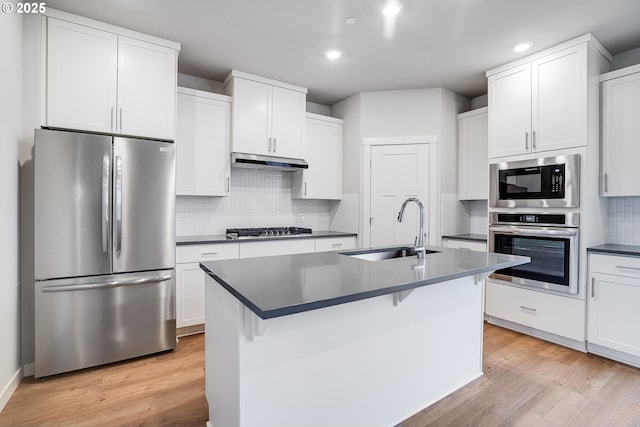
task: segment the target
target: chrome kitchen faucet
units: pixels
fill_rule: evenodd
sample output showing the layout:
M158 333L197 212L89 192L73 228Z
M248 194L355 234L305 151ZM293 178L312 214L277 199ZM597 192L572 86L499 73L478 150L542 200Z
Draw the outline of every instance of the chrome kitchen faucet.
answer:
M406 207L409 202L415 202L419 209L420 216L419 221L420 221L418 234L415 239L413 248L416 252L418 258L424 258L426 251L424 240L425 239L424 226L424 207L418 198L412 197L404 201L401 207L397 217L397 222L403 222L404 211Z

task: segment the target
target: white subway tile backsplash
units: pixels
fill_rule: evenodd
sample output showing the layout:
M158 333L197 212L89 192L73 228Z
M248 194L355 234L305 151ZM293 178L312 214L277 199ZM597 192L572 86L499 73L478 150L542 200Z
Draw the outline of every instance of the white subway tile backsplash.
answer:
M224 234L227 228L244 227L296 226L311 228L317 230L329 230L330 206L327 200L291 200L291 173L278 171L243 169L231 169L231 195L227 197L198 197L178 196L176 202L176 235Z
M634 245L640 245L640 197L617 197L608 199L608 218L607 243Z

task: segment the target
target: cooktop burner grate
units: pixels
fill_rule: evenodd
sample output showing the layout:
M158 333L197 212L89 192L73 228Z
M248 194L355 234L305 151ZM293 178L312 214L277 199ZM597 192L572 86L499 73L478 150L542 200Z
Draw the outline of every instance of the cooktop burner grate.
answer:
M259 237L281 237L299 235L311 234L312 230L308 228L296 227L267 227L263 228L231 228L226 230L226 236L233 239Z

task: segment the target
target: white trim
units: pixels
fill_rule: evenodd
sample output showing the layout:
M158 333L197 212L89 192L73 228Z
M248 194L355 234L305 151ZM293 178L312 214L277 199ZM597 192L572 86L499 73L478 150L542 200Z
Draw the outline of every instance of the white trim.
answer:
M262 77L236 70L232 70L227 76L222 83L223 87L227 86L233 78L240 78L257 82L273 86L275 86L307 94L309 89L278 81Z
M378 145L421 144L425 144L438 143L438 137L435 135L426 135L424 136L417 136L395 137L369 137L363 138L362 146Z
M632 74L640 72L640 64L637 64L620 69L616 70L600 75L599 81L602 82L609 80L614 79Z
M23 377L33 376L35 372L34 367L34 362L23 365L22 369L23 373Z
M17 388L21 381L23 377L22 372L22 368L19 368L15 373L11 379L5 386L0 394L0 412L2 411Z
M464 118L471 117L482 114L487 114L488 112L488 107L482 107L480 108L468 111L461 113L458 114L458 119L462 119Z
M486 71L486 78L492 75L532 61L557 52L582 44L586 43L590 45L599 53L610 62L612 61L612 56L590 32L586 34L575 38L546 49L540 51L533 54L508 63L504 65Z
M47 7L46 12L42 15L45 16L50 17L90 27L128 37L163 46L180 51L181 47L179 43L153 36L133 31L127 29L84 17L65 12Z
M523 325L489 315L485 315L485 320L489 323L509 329L557 344L571 348L583 352L587 352L585 341L579 341L551 333L536 329Z
M588 342L587 345L587 350L588 352L614 360L618 362L640 368L640 357L627 353L616 350L592 343Z
M306 118L309 119L313 119L328 122L342 125L344 124L344 120L342 119L329 116L323 115L320 114L307 112L306 114Z
M232 103L232 97L225 95L212 92L205 91L197 89L193 89L184 87L177 86L177 94L180 94L192 96L203 97L220 101Z

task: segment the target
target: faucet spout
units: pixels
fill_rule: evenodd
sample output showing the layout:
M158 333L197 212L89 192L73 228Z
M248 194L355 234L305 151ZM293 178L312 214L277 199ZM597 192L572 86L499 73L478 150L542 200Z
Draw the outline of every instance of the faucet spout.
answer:
M426 251L424 239L425 238L424 227L424 207L418 198L411 197L406 200L403 203L398 214L397 219L398 222L402 222L404 217L404 212L407 205L412 202L416 203L418 207L420 216L419 221L419 230L415 240L413 249L416 251L418 258L424 258Z

